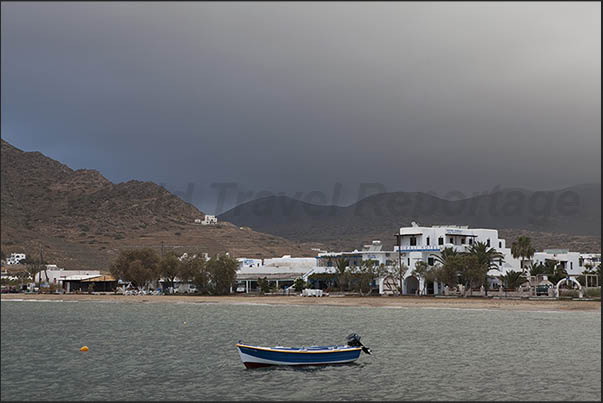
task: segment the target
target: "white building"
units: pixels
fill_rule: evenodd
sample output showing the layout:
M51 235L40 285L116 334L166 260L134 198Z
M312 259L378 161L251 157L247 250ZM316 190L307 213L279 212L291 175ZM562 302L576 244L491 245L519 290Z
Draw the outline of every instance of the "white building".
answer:
M189 257L193 259L197 257L197 254L190 255L186 252L184 252L179 258L178 256L179 261L183 261L189 258ZM205 261L207 261L210 259L208 253L201 253L201 257L204 258Z
M507 248L505 240L498 237L498 231L494 229L471 229L467 226L446 225L427 227L422 227L413 222L411 227L400 227L399 238L400 250L404 259L403 261L409 268L413 268L417 261L423 261L431 265L435 263L432 255L439 255L442 249L449 247L458 252L466 252L475 242L481 242L503 254L504 259L496 263L501 274L509 270L521 270L521 260L513 258L510 248ZM397 244L393 250L398 251Z
M11 253L11 254L6 260L6 264L9 265L20 264L22 260L26 259L26 254L22 253Z
M246 268L261 267L263 263L261 259L247 258L238 258L239 264L239 269L244 268Z
M48 284L53 284L63 286L63 280L80 280L100 276L100 271L96 270L66 270L59 268L55 265L46 265L46 272L42 271L36 274L34 278L34 282L40 282L46 283L47 280L46 275L48 276Z
M567 274L571 277L576 277L582 274L587 268L589 264L593 269L601 263L601 254L586 253L572 252L566 249L546 249L542 252L536 252L532 260L536 264L546 264L547 261L554 261L562 268L566 270Z
M496 263L497 269L490 270L489 275L493 278L492 283L498 282L495 278L510 271L522 271L522 265L522 261L513 257L510 248L506 246L506 241L498 236L498 231L494 229L483 229L454 225L439 225L427 227L423 227L413 222L410 227L402 227L396 236L397 242L392 251L383 250L381 241L374 241L359 251L334 253L324 252L319 253L317 257L317 266L334 266L337 258L343 257L353 266L359 265L361 261L370 259L386 266L396 266L399 260L408 268L403 279L403 294L413 294L420 290L424 292L438 294L442 292L442 285L435 282L431 284L424 284L424 280L412 272L418 262L424 262L431 266L436 265L436 257L441 255L441 251L445 248L451 248L458 252L467 252L471 246L477 242L481 242L501 253L504 257ZM595 267L601 263L601 254L583 254L566 250L546 250L535 254L532 260L524 260L523 266L528 268L531 263L544 263L548 260L556 260L567 272L570 277L579 276L586 268L586 262ZM384 293L384 286L387 279L381 278L379 282L380 293Z
M581 262L579 260L579 264L583 264L585 268L588 266L592 266L590 267L595 268L601 264L601 255L599 252L598 254L592 253L582 253L584 254L580 254Z
M274 283L277 289L284 289L293 285L297 278L304 278L314 269L303 266L270 265L268 266L264 265L259 267L246 267L240 268L237 272L237 291L247 293L258 289L257 282L258 278L265 279Z
M444 248L451 248L458 252L466 252L475 242L482 242L503 254L504 258L497 262L498 270L493 270L491 274L501 275L510 270L520 271L520 261L512 257L510 249L506 247L506 241L498 237L498 231L493 229L471 229L467 226L447 225L422 227L413 222L410 227L402 227L396 236L398 244L391 251L383 250L381 241L374 241L369 245L365 245L361 251L334 253L319 253L317 257L318 266L334 266L336 258L345 257L351 265L357 266L361 261L370 259L386 266L395 266L399 261L408 268L404 276L402 290L403 294L414 294L421 290L428 293L441 294L443 286L437 283L424 284L424 280L412 273L418 261L426 262L430 267L436 264L436 258ZM384 293L386 279L382 277L379 281L380 293Z
M305 269L309 270L316 265L316 258L310 257L291 257L291 255L285 255L279 258L267 258L263 260L263 267L287 267Z
M407 269L403 279L402 294L412 294L423 293L432 294L442 294L444 287L437 282L427 283L413 271L417 262L425 262L431 267L437 263L436 259L444 248L451 248L458 252L467 252L474 243L481 242L501 253L504 257L496 263L497 269L492 269L487 273L491 278L491 284L498 282L497 277L505 274L509 271L521 271L522 261L512 256L511 250L495 229L470 228L466 226L450 225L442 225L423 227L413 222L410 227L402 227L395 236L400 246L395 245L393 250L384 250L382 242L376 239L361 249L348 252L336 252L318 251L316 258L294 258L288 255L279 258L265 259L239 259L240 264L237 278L246 291L253 288L258 277L289 284L293 283L295 278L300 277L306 280L313 274L335 274L336 259L345 258L349 266L359 266L362 261L371 260L388 267L395 267L399 260ZM555 259L573 277L580 275L586 268L587 263L595 267L601 263L601 254L582 254L565 250L546 250L535 254L532 260L523 261L524 268L533 263L544 263L549 259ZM381 294L387 293L397 287L391 278L381 278L376 281Z
M203 220L201 222L202 225L210 225L217 224L217 220L218 221L215 215L205 215Z

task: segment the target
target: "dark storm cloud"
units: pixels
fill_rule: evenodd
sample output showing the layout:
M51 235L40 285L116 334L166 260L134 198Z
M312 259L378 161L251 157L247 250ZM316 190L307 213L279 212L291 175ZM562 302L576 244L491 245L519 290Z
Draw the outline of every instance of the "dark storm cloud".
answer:
M497 185L544 189L600 181L601 107L600 3L349 3L2 3L2 137L25 150L39 150L76 168L96 168L111 180L146 179L183 191L189 181L203 191L195 201L209 211L216 197L208 194L211 182L235 182L250 190L268 189L290 193L317 189L330 192L337 181L352 186L362 182L382 182L390 190L485 190Z

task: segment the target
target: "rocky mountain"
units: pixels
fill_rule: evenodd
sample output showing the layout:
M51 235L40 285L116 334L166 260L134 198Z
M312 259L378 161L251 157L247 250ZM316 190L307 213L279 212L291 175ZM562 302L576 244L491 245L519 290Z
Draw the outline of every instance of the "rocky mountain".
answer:
M204 214L191 204L185 202L162 187L152 182L131 181L115 184L93 170L75 170L38 152L23 152L1 139L1 243L4 253L21 252L38 255L41 249L46 260L67 268L93 268L106 270L120 249L128 247L151 247L156 249L207 252L211 254L228 251L235 256L261 257L278 256L285 254L312 255L310 245L303 245L272 235L264 234L226 222L213 226L203 226L193 223L196 218L203 218Z
M567 248L584 251L600 251L601 230L600 223L601 184L575 186L562 190L536 192L522 189L508 189L460 200L447 200L424 193L399 192L374 195L346 207L313 205L284 196L268 197L247 202L224 213L219 218L260 231L299 241L313 240L327 244L332 248L345 248L356 247L373 239L381 239L387 243L393 243L393 235L399 228L415 221L422 225L453 224L485 228L496 228L510 241L522 234L530 234L538 248Z

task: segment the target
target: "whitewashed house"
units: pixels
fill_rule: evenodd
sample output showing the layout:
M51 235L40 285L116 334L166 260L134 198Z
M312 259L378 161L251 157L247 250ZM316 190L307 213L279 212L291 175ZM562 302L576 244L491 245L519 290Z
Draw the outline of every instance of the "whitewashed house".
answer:
M212 225L217 224L218 221L216 216L214 215L205 215L203 220L201 222L202 225Z
M263 262L262 263L262 259L248 258L237 258L237 259L239 263L239 269L242 268L246 268L261 267Z
M22 253L11 253L9 257L6 260L6 264L9 265L20 264L22 260L26 260L26 254Z

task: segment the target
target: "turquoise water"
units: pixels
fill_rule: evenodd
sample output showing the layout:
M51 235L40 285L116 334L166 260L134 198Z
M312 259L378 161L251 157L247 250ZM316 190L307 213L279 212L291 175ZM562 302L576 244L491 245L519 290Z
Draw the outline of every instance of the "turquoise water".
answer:
M397 309L318 306L280 306L192 303L180 304L1 301L1 400L396 400L601 400L601 314L592 312L520 312L429 308ZM245 370L234 345L237 341L265 345L318 345L343 343L350 332L360 333L364 344L372 349L373 355L362 355L356 363L342 366L303 369L283 368ZM86 354L78 350L84 344L90 349Z

